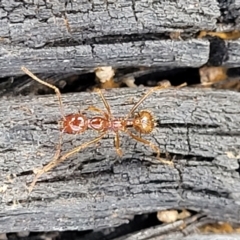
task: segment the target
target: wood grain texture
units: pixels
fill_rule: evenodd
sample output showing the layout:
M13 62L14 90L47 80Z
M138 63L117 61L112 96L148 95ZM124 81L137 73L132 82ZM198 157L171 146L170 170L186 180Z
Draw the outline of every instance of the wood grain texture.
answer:
M124 43L103 45L101 44L70 47L64 47L39 49L35 49L11 46L1 46L0 51L0 60L1 70L0 77L12 75L22 75L21 67L23 64L34 72L57 73L66 72L74 72L92 68L98 66L111 65L117 67L148 66L183 67L189 66L194 67L199 67L208 61L209 45L208 41L200 40L191 40L183 42L167 40L169 41L147 41L132 43Z
M220 4L216 1L199 0L193 3L184 1L167 1L163 2L149 1L128 1L124 0L118 1L84 1L80 0L72 1L55 0L50 2L42 1L37 2L12 0L0 2L0 77L21 75L20 66L24 65L32 69L33 73L58 73L75 72L83 70L91 70L97 66L110 65L114 67L145 66L156 66L168 68L183 67L199 67L205 64L211 59L211 47L209 41L196 39L197 32L204 30L212 31L218 28L217 22L221 23L225 29L228 22L237 24L233 30L238 30L238 14L239 2L227 0ZM224 64L230 67L239 66L238 43L226 41L226 54L230 60L221 60L219 64ZM181 38L170 40L171 33L181 33ZM216 48L221 50L221 44Z
M240 46L240 40L235 40L237 41L228 41L227 44L228 53L228 57L223 63L224 66L229 67L239 67L240 55L238 50Z
M114 67L149 66L156 66L169 68L184 67L200 67L208 62L231 67L239 67L239 60L236 54L239 50L238 41L225 41L226 48L223 52L222 44L213 47L223 54L212 54L210 41L196 39L197 33L202 30L213 31L219 28L219 22L223 29L232 30L239 30L239 20L238 14L239 3L234 0L220 1L194 0L173 2L169 0L164 2L144 1L128 1L124 0L118 1L68 1L54 0L50 2L42 1L23 1L12 0L0 2L0 77L21 75L20 66L25 65L35 73L57 73L76 72L84 70L91 70L97 66L110 65ZM172 40L170 34L181 33L180 37ZM220 55L227 56L222 59Z
M182 1L178 2L170 1L161 2L147 1L131 1L121 0L116 2L112 1L100 1L96 0L90 1L84 1L80 0L67 2L68 1L54 0L50 2L40 1L37 4L30 1L21 2L13 0L11 1L2 1L0 6L2 15L0 35L5 38L10 39L12 43L30 47L40 47L50 43L59 42L66 40L84 41L86 40L108 36L119 36L138 34L163 33L181 30L197 32L203 29L214 30L216 27L217 18L221 16L220 9L216 0L210 2L205 0L200 0L192 4Z
M184 208L204 212L211 218L239 223L239 195L240 183L239 179L240 121L239 114L240 93L202 89L172 89L156 92L139 107L151 110L155 115L158 125L154 133L146 138L159 145L163 152L175 156L174 167L160 164L155 158L152 150L125 135L121 135L121 145L124 155L120 160L117 156L113 144L114 135L110 134L97 145L92 146L75 155L52 171L42 177L29 197L25 186L33 179L32 170L45 164L53 157L58 139L58 132L57 121L61 119L55 96L33 96L13 98L1 98L0 103L0 162L1 202L0 207L1 219L0 232L13 232L27 230L35 231L100 229L126 223L136 214L153 212L163 209L180 209ZM143 93L145 89L117 89L104 92L107 98L114 114L120 116L125 116L132 105ZM103 107L98 95L94 93L66 94L63 99L66 113L77 112L91 105ZM96 133L90 131L78 136L64 135L63 153L81 143L94 138Z

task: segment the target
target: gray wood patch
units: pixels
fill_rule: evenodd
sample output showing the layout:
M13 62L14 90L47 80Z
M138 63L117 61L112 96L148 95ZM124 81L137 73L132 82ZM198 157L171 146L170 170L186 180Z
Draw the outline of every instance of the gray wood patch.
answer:
M0 45L0 62L1 68L0 77L15 75L24 75L20 68L23 64L34 72L37 73L60 73L75 72L88 69L90 70L97 66L101 66L110 65L116 67L149 66L178 67L185 67L189 66L194 67L199 67L208 61L209 49L209 42L205 40L189 40L184 42L168 40L158 40L154 41L144 41L128 43L101 44L73 46L69 47L46 47L43 49L35 49L24 47L4 45Z

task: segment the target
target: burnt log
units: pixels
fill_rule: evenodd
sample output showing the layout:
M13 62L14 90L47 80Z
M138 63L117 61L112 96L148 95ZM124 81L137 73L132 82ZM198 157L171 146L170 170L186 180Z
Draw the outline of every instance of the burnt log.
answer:
M240 188L239 173L240 125L239 111L240 97L239 93L216 90L185 88L187 89L169 89L156 92L146 99L139 109L148 109L154 113L157 123L156 128L152 134L143 137L158 145L162 151L162 158L166 154L174 163L174 167L160 163L155 157L154 152L147 146L137 142L124 134L121 134L121 147L124 154L122 158L117 157L113 144L114 134L109 133L98 145L91 146L76 154L54 169L41 177L30 195L28 194L27 187L34 177L33 170L47 164L55 154L59 133L57 121L61 119L58 102L55 96L48 96L4 97L0 99L0 179L1 183L0 226L0 232L14 232L26 230L35 231L103 229L102 228L118 226L129 221L136 214L154 212L165 209L188 209L206 214L210 218L217 220L239 223L239 194ZM144 92L144 88L136 89L114 89L110 91L105 91L105 95L111 107L114 116L126 116L133 103L137 101ZM66 114L85 109L90 105L95 105L100 108L104 108L97 93L65 94L63 100ZM76 146L92 139L98 135L88 129L83 135L63 135L62 154Z
M129 222L136 215L168 209L186 209L201 213L214 221L226 221L239 224L239 152L240 148L239 125L239 93L204 89L161 90L151 96L139 107L153 111L158 124L153 133L144 137L158 145L162 151L162 156L172 160L175 167L164 165L155 159L155 153L148 147L121 133L121 147L124 153L122 158L117 157L113 144L114 134L109 134L97 144L83 150L40 178L31 194L26 190L34 176L33 170L48 163L55 154L59 138L59 130L57 122L61 119L57 99L53 96L18 96L14 98L7 96L0 98L0 179L1 183L0 232L35 231L95 230L116 227ZM33 1L2 0L0 4L0 77L16 77L23 74L20 67L24 65L36 73L41 73L45 77L52 74L75 74L92 71L97 66L110 65L116 68L150 66L164 70L189 67L198 68L205 64L217 66L240 67L239 40L224 40L217 38L198 39L198 31L239 31L239 13L240 3L235 0L219 1L210 1L200 0L193 5L186 1L116 1ZM105 93L115 116L125 116L133 104L145 91L140 89L118 89ZM67 94L63 98L66 114L80 111L92 105L104 108L96 93ZM80 144L95 138L97 134L91 131L76 136L64 134L62 149L63 154ZM197 234L185 239L207 239L207 236ZM172 239L185 236L181 231L174 235L164 235Z
M213 46L208 39L197 39L197 33L202 30L211 31L220 29L219 24L226 30L239 30L239 2L227 0L220 4L216 1L208 1L202 0L193 5L183 1L177 2L167 1L163 2L121 1L116 2L108 1L67 1L55 0L50 2L40 1L36 2L30 1L14 1L1 1L0 6L0 62L1 68L0 77L22 75L20 68L24 64L36 73L57 73L78 72L84 70L89 71L97 66L110 65L114 67L145 66L157 66L165 68L186 67L199 67L209 62L230 67L239 67L239 40L231 41L222 41ZM216 55L212 48L221 52Z

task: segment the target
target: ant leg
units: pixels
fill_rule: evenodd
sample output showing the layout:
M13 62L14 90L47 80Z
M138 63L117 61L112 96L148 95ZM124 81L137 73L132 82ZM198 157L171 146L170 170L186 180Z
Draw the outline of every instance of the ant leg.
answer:
M109 119L109 115L105 112L103 110L96 108L98 107L92 106L90 106L86 109L84 110L86 111L99 112L100 113L106 117L106 119Z
M160 149L155 145L151 142L140 137L127 130L125 132L137 141L141 142L151 147L157 154L157 159L161 161L161 162L165 164L172 165L173 167L173 162L171 161L165 160L161 158L160 157Z
M121 158L123 154L122 153L122 149L121 151L120 147L119 132L117 130L115 137L114 142L116 149L117 153Z
M126 117L125 120L127 120L139 106L149 95L158 90L162 89L169 88L169 85L167 84L163 85L162 85L154 87L148 90L132 108ZM175 88L180 88L186 86L186 83L184 83L180 85Z
M30 185L29 189L29 193L31 192L40 176L41 176L45 173L49 171L64 161L69 157L75 153L76 153L90 145L97 142L103 138L106 133L104 132L99 136L92 140L86 143L84 143L76 147L70 151L66 153L59 158L54 157L54 159L41 169L38 171L35 177Z
M29 193L31 193L31 192L33 189L39 177L43 174L49 170L45 170L45 167L46 167L51 163L53 163L57 161L59 157L61 152L62 140L62 132L60 132L59 141L57 148L57 149L51 162L45 166L43 168L34 170L32 171L36 174L32 182L28 188Z
M85 109L87 111L92 111L99 112L103 114L105 112L100 109L92 105Z
M110 107L108 103L101 90L99 89L95 90L98 92L104 104L105 108L106 108L108 113L111 118L112 116L112 115Z
M149 95L158 90L167 88L169 86L164 86L164 85L162 86L157 86L150 89L141 97L143 98L139 98L141 99L134 105L125 119L126 120L128 119L139 106Z
M102 114L102 115L106 115L106 113L102 110L92 105L87 108L83 110L87 111L98 112Z
M60 111L63 118L64 118L65 115L64 115L62 99L60 91L57 87L40 79L29 70L26 67L22 66L21 69L22 71L34 80L54 90L58 98Z

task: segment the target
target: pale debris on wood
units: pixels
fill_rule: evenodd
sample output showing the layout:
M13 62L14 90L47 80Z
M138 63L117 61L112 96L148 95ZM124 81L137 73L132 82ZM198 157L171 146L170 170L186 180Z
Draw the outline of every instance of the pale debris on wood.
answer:
M172 86L169 80L167 80L165 79L160 81L156 84L159 86L161 86L167 88Z
M240 159L240 154L237 154L233 152L225 152L228 158L236 159Z
M124 83L125 83L128 87L133 88L139 87L135 84L135 80L134 76L129 76L125 78L121 81Z
M218 32L205 31L201 31L198 36L198 38L203 38L207 36L217 37L225 40L236 40L240 38L240 32L239 30L235 30L228 32L227 33L224 29L223 32L217 31ZM220 30L219 28L218 30Z
M39 239L48 240L59 239L60 233L58 232L45 232L47 233L43 233L40 237L39 235Z
M183 40L181 37L181 33L183 33L183 31L182 30L178 30L178 31L171 32L169 35L172 40Z
M184 210L180 213L179 214L177 210L163 210L165 211L160 211L157 213L157 217L159 221L166 223L170 223L175 222L175 221L180 219L184 219L190 216L191 216L190 212L189 212L186 210Z
M23 231L21 232L17 232L17 236L21 238L22 237L27 237L31 234L30 233L29 231Z
M212 85L214 83L226 80L227 76L226 73L227 69L223 67L209 67L205 66L199 69L200 79L201 83L206 86L207 85Z
M105 82L110 80L114 77L115 73L115 72L111 66L107 66L105 67L99 67L95 69L95 74L97 78L101 83L105 83Z
M168 223L175 222L177 220L178 212L177 210L167 210L163 211L159 211L157 214L158 221L159 219L161 222Z
M231 224L226 222L219 222L215 223L212 223L206 224L198 228L199 231L203 233L212 233L219 234L234 233L239 233L239 228L237 227L236 229L231 226Z
M3 184L0 188L0 193L5 193L8 187L5 183L4 186Z

